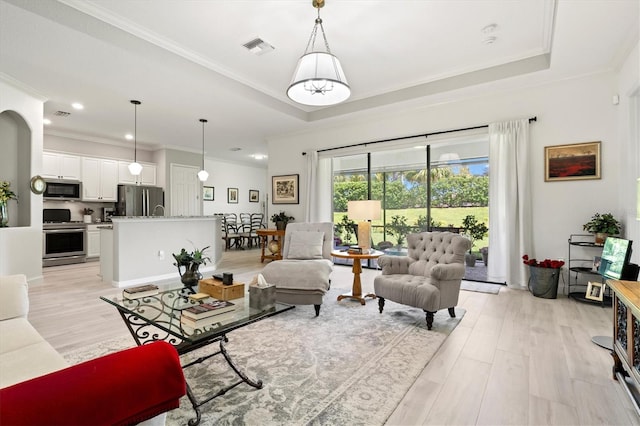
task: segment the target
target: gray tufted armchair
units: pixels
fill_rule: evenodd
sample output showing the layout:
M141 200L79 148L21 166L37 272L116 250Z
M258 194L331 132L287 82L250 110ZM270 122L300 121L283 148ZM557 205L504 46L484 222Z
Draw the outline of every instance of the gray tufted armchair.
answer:
M423 309L426 313L426 320L428 329L432 328L434 314L438 309L448 308L451 317L455 317L454 308L458 301L461 281L465 273L464 256L471 246L470 240L460 235L449 232L425 232L407 235L408 251L408 256L381 256L377 261L382 270L382 274L376 277L374 281L375 293L378 299L380 313L382 313L386 299L399 303Z

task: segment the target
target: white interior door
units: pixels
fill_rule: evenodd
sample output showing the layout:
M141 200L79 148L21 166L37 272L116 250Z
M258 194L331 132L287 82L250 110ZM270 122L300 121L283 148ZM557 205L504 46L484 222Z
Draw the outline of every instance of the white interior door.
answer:
M171 164L170 170L171 188L170 196L171 201L170 210L172 216L200 216L202 207L201 196L201 184L197 177L198 168L190 166L175 164Z

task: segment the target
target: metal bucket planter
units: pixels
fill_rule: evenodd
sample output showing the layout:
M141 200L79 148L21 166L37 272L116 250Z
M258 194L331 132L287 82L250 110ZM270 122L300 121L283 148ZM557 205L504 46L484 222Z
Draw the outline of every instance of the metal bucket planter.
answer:
M528 284L528 288L533 295L537 297L551 299L556 299L557 297L558 284L561 268L545 268L530 266L529 268L530 272L530 276Z

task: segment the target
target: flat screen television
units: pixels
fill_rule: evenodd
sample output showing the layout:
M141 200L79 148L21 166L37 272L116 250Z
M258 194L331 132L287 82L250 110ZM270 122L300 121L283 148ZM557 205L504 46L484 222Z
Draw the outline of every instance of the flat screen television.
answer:
M620 279L626 265L628 265L631 256L632 248L632 241L614 237L608 237L604 244L602 253L600 266L598 270L599 274L606 278L613 279Z

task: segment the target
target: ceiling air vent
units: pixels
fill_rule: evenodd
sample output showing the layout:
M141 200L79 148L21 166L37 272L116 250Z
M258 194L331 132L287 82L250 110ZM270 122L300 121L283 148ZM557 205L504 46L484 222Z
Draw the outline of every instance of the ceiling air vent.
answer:
M59 110L52 114L54 115L62 117L66 117L72 114L69 112L67 112Z
M242 45L245 48L256 55L261 55L269 52L274 50L274 47L260 38L256 38Z

